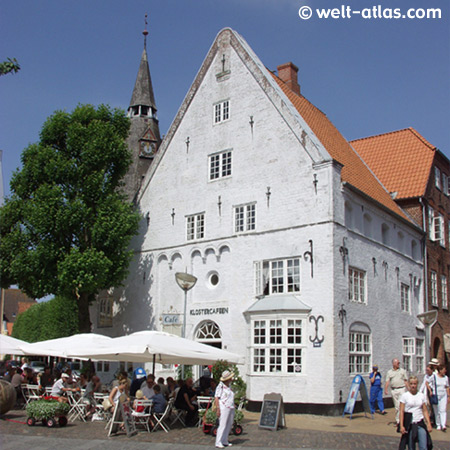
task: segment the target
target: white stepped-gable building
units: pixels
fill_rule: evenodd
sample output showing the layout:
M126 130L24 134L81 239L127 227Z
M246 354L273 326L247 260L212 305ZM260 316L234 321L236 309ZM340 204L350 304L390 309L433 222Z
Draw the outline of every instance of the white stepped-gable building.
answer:
M180 333L183 318L184 294L175 281L175 272L188 272L199 279L187 296L186 336L244 355L247 364L239 369L248 385L247 397L256 408L266 392L281 392L289 411L338 411L337 404L345 402L352 378L359 373L366 376L376 362L384 375L395 356L404 361L410 371L425 370L425 330L416 316L423 311L422 232L399 207L325 115L300 94L296 67L291 63L278 67L278 77L267 70L242 37L229 28L219 32L155 157L142 184L137 201L143 217L140 234L133 242L135 255L125 287L111 294L112 320L103 320L108 311L103 301L95 312L99 331L112 336L150 328Z

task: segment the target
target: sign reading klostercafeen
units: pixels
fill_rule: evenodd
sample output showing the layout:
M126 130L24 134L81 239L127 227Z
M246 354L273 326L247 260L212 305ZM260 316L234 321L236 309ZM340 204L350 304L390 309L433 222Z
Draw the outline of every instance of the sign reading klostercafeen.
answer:
M190 311L190 316L205 315L224 314L228 314L229 312L229 308L227 307L221 307L217 308L212 308L192 309Z

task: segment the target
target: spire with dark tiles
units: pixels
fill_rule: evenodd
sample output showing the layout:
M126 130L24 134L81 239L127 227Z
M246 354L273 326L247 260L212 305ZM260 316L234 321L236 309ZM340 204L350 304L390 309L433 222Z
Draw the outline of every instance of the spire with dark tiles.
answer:
M144 47L136 80L128 110L128 116L131 120L130 134L127 141L132 157L132 162L124 181L127 195L130 200L134 198L140 187L141 182L146 173L161 142L157 113L150 73L146 45L147 37L148 33L147 28L147 16L145 14Z

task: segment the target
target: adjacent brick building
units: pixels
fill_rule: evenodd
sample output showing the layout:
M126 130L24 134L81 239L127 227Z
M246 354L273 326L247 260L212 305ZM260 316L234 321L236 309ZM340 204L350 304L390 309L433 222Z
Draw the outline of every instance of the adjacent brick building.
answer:
M432 326L430 344L430 354L449 366L450 349L448 342L450 335L449 292L450 264L450 182L450 164L448 158L414 129L409 128L357 140L350 142L388 190L397 203L407 212L426 233L423 243L426 256L424 267L426 273L424 286L426 310L437 311L437 322Z

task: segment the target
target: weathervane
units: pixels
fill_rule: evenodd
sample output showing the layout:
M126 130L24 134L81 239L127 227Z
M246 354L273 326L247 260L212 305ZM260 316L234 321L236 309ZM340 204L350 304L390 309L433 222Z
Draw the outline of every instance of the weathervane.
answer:
M146 50L146 41L148 33L147 28L148 23L147 20L148 15L146 13L145 15L145 28L143 32L142 33L144 36L144 47Z

